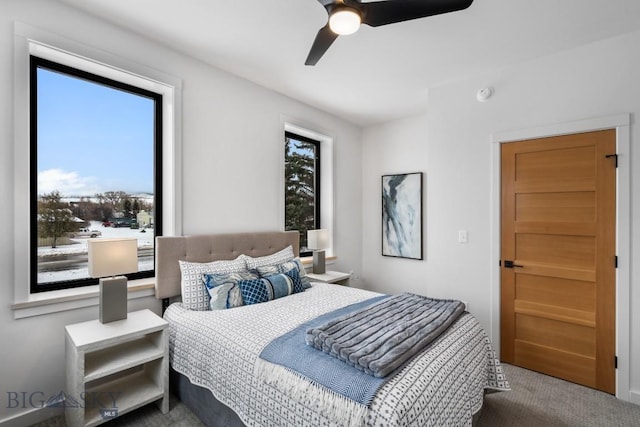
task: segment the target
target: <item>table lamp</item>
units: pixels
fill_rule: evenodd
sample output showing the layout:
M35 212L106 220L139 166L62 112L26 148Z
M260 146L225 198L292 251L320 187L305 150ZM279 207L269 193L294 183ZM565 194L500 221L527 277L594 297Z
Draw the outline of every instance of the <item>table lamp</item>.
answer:
M100 288L99 297L99 319L101 323L106 323L127 318L127 278L123 274L138 272L137 238L119 238L117 239L93 239L88 241L88 255L89 277L100 278L99 284Z
M325 251L329 246L329 232L325 229L319 229L315 230L308 230L307 234L308 248L313 250L313 273L320 274L324 274L326 270L325 257Z

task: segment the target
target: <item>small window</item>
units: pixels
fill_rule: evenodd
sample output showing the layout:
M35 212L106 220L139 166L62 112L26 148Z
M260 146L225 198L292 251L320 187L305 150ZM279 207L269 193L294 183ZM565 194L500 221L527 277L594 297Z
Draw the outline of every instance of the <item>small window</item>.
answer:
M30 190L30 259L31 293L98 284L96 279L89 278L87 262L87 240L114 237L135 237L138 241L139 272L129 275L129 279L152 277L154 273L155 236L162 234L162 176L161 172L162 134L162 95L147 90L34 56L30 57L30 141L31 147Z
M321 227L320 220L320 141L298 135L290 132L285 132L285 230L298 230L300 234L300 256L310 256L312 252L307 248L307 230L319 229Z

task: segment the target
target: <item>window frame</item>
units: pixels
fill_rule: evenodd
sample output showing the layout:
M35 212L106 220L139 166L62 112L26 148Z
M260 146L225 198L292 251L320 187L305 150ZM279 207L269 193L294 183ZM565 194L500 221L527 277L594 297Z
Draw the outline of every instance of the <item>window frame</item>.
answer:
M29 253L30 237L29 218L30 212L29 197L30 193L29 112L29 55L32 54L120 81L147 88L163 95L163 139L162 143L163 161L162 167L163 179L162 203L163 207L163 236L183 235L182 192L182 79L165 71L157 64L145 65L129 57L111 53L107 42L96 41L97 45L88 45L60 33L54 33L16 20L13 27L13 117L12 121L13 135L13 214L12 229L8 232L12 235L13 249L9 256L13 271L12 281L13 295L11 306L14 320L91 307L98 304L98 285L30 294L30 260ZM128 297L129 301L141 298L154 297L153 278L128 281Z
M321 178L321 140L305 136L291 130L285 130L285 144L288 139L309 143L315 145L314 187L315 185L314 198L314 229L320 229L321 227ZM312 255L312 251L306 251L302 252L302 246L300 246L300 256L303 257ZM285 207L284 222L286 227L286 205ZM301 241L304 236L300 236ZM286 181L284 183L286 187Z
M71 78L77 78L92 83L151 99L154 104L154 141L153 146L154 180L154 237L162 235L162 190L163 180L162 176L163 104L162 94L79 69L31 54L29 58L29 132L30 157L29 166L30 188L29 200L30 208L29 227L30 231L29 254L30 259L29 270L30 294L87 286L98 285L98 279L89 277L81 279L44 283L38 283L38 263L37 259L38 245L38 190L37 186L38 160L38 70L42 69L62 74ZM130 280L153 277L155 273L155 250L154 253L154 269L133 273L125 275Z

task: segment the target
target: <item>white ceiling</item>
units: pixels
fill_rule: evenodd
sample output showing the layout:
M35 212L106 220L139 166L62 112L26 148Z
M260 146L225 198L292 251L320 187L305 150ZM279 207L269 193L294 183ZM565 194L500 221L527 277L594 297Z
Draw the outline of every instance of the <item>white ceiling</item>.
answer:
M427 109L428 88L468 75L505 66L635 30L640 29L640 0L476 0L467 10L374 28L363 25L355 35L339 37L315 67L305 66L304 62L317 32L327 21L325 10L316 0L59 0L249 80L363 126L413 114Z

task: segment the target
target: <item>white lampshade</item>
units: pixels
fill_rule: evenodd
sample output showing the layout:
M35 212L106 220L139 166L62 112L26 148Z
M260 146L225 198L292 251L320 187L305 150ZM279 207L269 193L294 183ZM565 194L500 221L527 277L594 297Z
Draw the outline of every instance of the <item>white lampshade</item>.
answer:
M120 275L136 272L138 271L137 239L133 238L124 238L120 239L93 239L88 241L88 259L89 273L90 277L97 278Z
M332 13L329 19L329 27L335 34L342 35L347 35L355 33L359 28L361 24L361 17L355 10L348 8L342 8Z
M329 233L327 229L319 229L315 230L307 230L307 245L309 249L314 249L321 250L329 248Z

